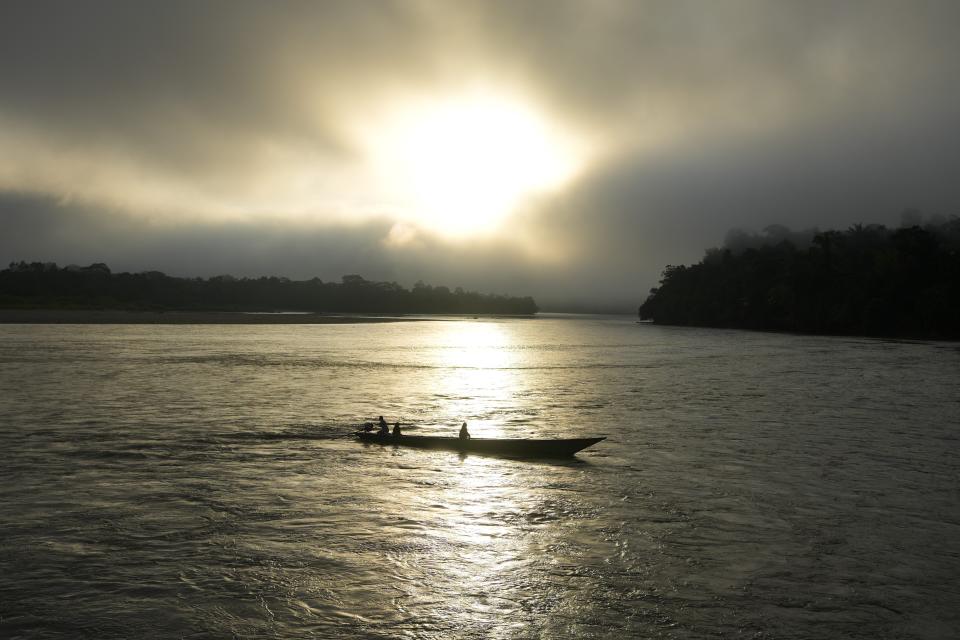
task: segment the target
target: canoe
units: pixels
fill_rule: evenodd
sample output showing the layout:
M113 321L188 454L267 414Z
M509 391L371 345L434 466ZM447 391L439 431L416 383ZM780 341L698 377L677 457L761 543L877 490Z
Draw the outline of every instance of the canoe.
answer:
M523 457L564 457L571 456L577 452L605 439L605 437L570 439L506 439L478 438L462 439L455 437L404 435L397 437L390 435L382 436L375 432L361 432L355 434L361 441L374 444L450 450L466 453Z

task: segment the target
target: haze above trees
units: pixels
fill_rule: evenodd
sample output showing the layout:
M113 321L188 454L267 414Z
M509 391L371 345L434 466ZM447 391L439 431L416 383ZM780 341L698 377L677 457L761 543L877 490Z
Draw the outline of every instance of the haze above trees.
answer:
M666 266L660 284L639 308L640 317L661 324L705 326L820 333L960 339L960 218L936 218L924 224L916 213L907 212L902 228L890 229L881 225L855 225L844 231L791 231L781 226L768 227L762 235L731 231L723 248L710 249L699 263L689 266Z

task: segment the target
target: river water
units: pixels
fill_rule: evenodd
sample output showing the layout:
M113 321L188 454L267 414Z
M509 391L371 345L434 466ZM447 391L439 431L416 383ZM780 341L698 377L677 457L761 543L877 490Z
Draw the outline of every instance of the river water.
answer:
M253 638L955 638L960 625L960 345L659 327L614 317L544 317L527 320L457 320L382 324L236 326L0 325L0 636L7 638ZM401 419L410 433L454 434L465 419L475 436L536 437L607 435L608 439L564 462L515 460L359 444L346 436L360 421Z

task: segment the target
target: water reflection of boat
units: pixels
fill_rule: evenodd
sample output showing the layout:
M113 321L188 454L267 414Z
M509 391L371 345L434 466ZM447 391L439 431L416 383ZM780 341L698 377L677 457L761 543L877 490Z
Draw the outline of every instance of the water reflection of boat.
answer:
M480 438L462 439L455 437L405 435L396 436L360 431L355 434L361 441L374 444L450 450L466 453L523 457L562 457L571 456L577 452L605 439L604 437L569 439L504 439Z

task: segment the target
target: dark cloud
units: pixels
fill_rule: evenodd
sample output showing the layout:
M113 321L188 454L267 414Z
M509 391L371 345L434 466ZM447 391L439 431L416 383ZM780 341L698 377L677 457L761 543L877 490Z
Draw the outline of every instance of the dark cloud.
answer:
M392 73L400 72L401 50L412 59L408 67L415 68L418 57L406 36L406 14L385 3L362 7L356 2L293 3L281 6L255 2L40 2L6 2L0 9L0 75L2 79L0 114L17 126L37 129L61 147L107 150L155 171L177 175L243 173L262 169L258 162L265 144L305 149L338 159L352 151L333 122L331 96L347 100L351 83L369 82L375 62L364 56L364 50L380 56L393 49Z
M952 2L791 2L735 1L719 3L685 0L674 2L544 2L482 3L471 21L478 20L482 27L464 29L475 37L478 51L496 51L508 69L527 78L542 91L551 94L558 109L575 109L589 122L608 127L612 116L634 127L683 119L683 127L713 135L719 125L727 122L816 119L843 110L895 110L916 100L916 93L957 96L957 85L953 80L958 43L960 8Z
M910 127L894 127L887 119L865 117L858 123L784 131L776 135L706 141L695 149L683 148L660 153L619 156L585 178L565 200L544 208L534 225L552 229L557 242L576 242L581 266L573 282L576 289L615 297L633 287L640 292L653 285L664 265L696 262L708 247L721 246L730 228L761 230L771 225L782 225L794 230L844 228L857 223L899 224L903 210L916 209L932 214L960 213L960 192L950 175L960 167L960 138L941 138L953 125L953 105L939 105L917 113Z
M532 293L542 300L604 302L633 307L666 264L694 261L735 227L756 231L776 223L795 229L844 227L858 222L895 224L904 208L947 214L960 212L959 84L955 80L960 52L960 5L954 2L592 2L549 0L496 2L405 1L401 2L5 2L0 12L0 258L73 262L105 261L122 270L158 269L177 274L272 274L333 279L350 272L409 283L418 279L516 293ZM350 129L378 125L369 115L398 95L442 93L474 79L519 93L589 140L596 150L578 180L561 193L540 199L514 218L511 237L460 244L422 234L406 246L384 244L394 221L376 209L350 222L351 208L371 209L362 185L347 187L364 160ZM296 221L284 209L314 210L312 219ZM324 218L331 207L342 215Z

